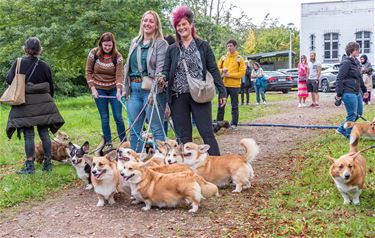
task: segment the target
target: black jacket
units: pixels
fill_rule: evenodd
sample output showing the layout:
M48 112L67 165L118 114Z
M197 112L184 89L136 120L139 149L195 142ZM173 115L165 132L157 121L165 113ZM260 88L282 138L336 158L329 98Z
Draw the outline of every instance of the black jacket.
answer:
M25 74L25 79L34 84L42 83L44 82L48 82L50 87L49 91L52 97L53 97L54 93L54 89L53 85L52 76L51 70L47 63L41 60L39 60L38 65L35 69L35 70L31 78L29 78L29 77L34 66L38 58L33 56L26 56L28 57L23 57L21 63L20 72L21 74ZM15 74L15 70L17 61L15 61L10 69L6 78L6 82L10 85L12 82Z
M364 94L367 90L362 79L362 74L361 74L359 61L352 57L344 57L341 62L336 82L336 92L338 97L343 97L341 96L345 93L359 93L362 91Z
M226 91L221 77L220 72L217 66L215 57L212 50L207 41L204 41L200 39L195 39L196 44L202 61L203 69L203 77L205 81L207 69L211 73L214 79L214 83L219 93L219 98L223 98L226 97ZM163 69L163 74L165 75L168 82L168 88L167 92L168 92L169 103L171 103L172 95L172 89L174 82L174 78L180 54L180 52L176 42L168 47L166 54L165 61Z

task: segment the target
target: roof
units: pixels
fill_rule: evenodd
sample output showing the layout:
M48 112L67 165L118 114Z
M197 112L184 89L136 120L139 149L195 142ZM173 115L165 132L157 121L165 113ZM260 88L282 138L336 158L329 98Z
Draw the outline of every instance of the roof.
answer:
M263 53L254 54L250 55L246 55L245 57L246 59L257 60L264 58L279 57L288 57L289 55L289 50L286 50L282 51L278 51ZM292 55L294 56L295 54L292 50Z

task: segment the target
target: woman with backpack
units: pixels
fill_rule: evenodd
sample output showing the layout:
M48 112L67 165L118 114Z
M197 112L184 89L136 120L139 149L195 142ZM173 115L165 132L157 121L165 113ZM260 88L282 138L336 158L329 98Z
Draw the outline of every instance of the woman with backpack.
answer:
M105 140L105 150L109 150L112 149L112 139L109 120L109 109L108 105L111 104L112 112L117 128L117 132L120 139L122 141L126 140L125 136L125 127L122 115L122 106L120 102L121 98L121 90L123 86L123 59L116 47L116 43L114 35L109 32L104 32L101 36L98 42L98 46L90 51L87 59L86 68L86 79L90 88L100 115L103 135Z

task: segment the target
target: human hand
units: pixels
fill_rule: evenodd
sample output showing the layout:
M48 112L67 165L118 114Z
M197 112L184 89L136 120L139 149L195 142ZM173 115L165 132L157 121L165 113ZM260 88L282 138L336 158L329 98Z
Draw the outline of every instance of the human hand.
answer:
M170 117L171 113L169 105L167 103L165 110L165 118L168 119Z
M119 88L117 88L116 97L118 101L121 101L121 97L122 97L121 93L121 89Z
M222 97L224 98L220 98L219 101L219 105L220 107L224 107L226 103L227 99L228 98Z
M158 84L158 88L159 88L163 89L166 85L166 82L164 78L162 77L157 77L156 79Z
M95 98L98 98L99 96L98 92L95 87L91 87L92 96Z
M148 96L148 104L153 105L154 101L153 99L153 95L151 92Z
M368 91L367 93L366 91L363 96L364 99L367 99L369 95Z

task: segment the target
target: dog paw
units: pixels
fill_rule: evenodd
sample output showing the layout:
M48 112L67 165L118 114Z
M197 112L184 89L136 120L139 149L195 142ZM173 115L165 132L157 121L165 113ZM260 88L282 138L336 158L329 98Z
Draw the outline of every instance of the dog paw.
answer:
M349 205L350 204L350 200L344 200L344 204L343 202L344 205Z
M112 205L116 203L114 199L113 198L109 200L108 203L110 205Z
M231 192L233 193L241 193L241 190L236 189Z
M87 184L85 188L85 190L91 190L93 187L93 185L91 184Z
M95 206L99 207L103 207L104 205L104 201L98 201L97 205Z
M357 200L352 199L354 200L352 201L354 205L359 205L360 203L359 199Z
M131 204L136 205L141 203L141 201L135 200L131 202Z
M192 208L187 212L192 213L193 213L197 212L198 208Z
M149 211L150 209L150 207L146 206L142 207L142 210L145 211Z

